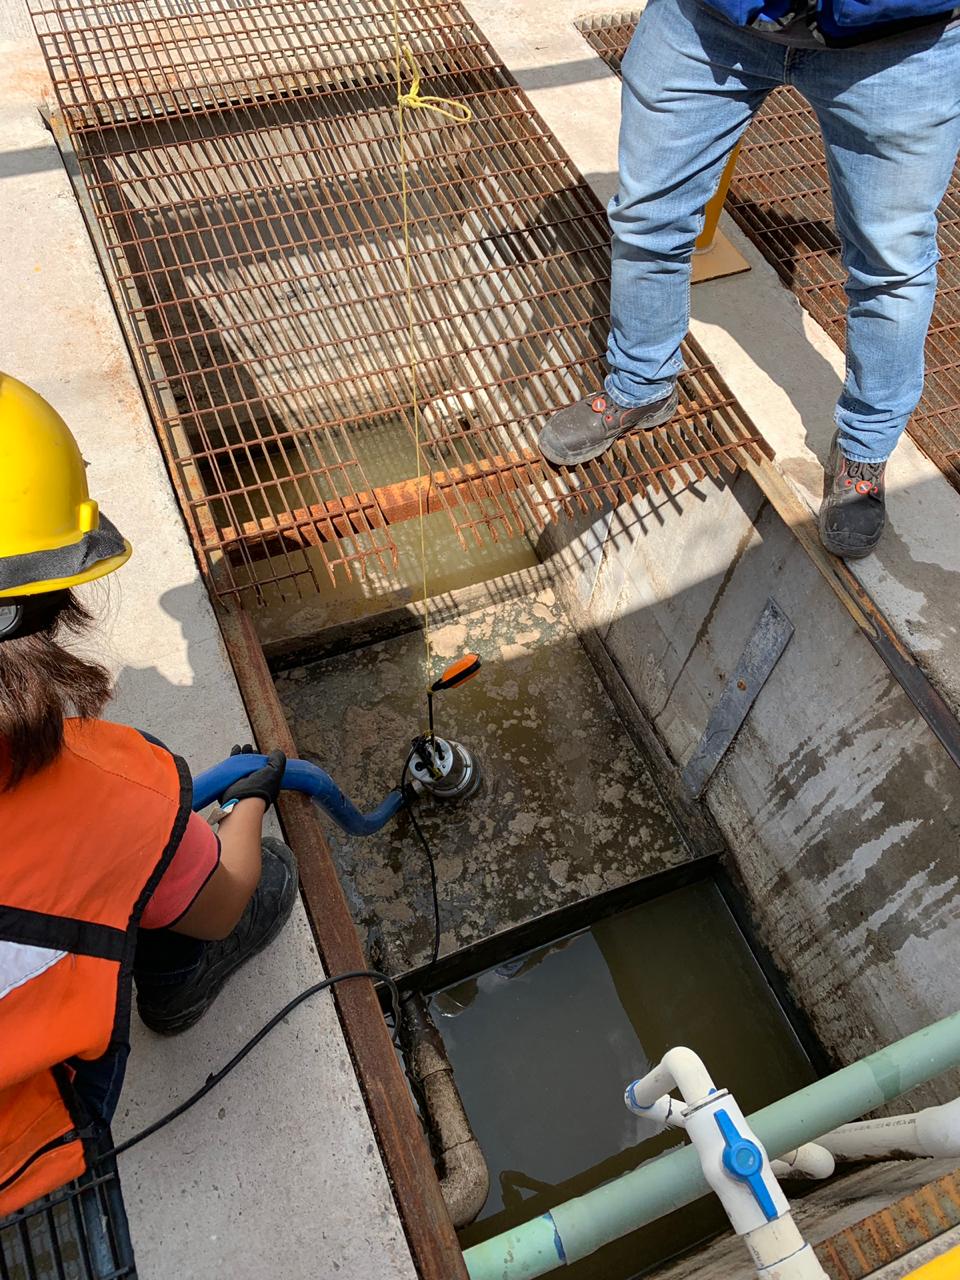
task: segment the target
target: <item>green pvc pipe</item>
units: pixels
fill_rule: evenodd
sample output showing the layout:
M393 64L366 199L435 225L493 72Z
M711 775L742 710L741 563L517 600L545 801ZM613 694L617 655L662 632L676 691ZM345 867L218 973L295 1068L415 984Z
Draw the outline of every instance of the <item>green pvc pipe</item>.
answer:
M559 1267L573 1263L613 1241L705 1195L709 1190L694 1147L688 1146L650 1162L582 1196L558 1205L549 1213L466 1250L464 1255L470 1280L534 1280ZM959 1012L905 1038L751 1115L748 1122L772 1159L867 1113L960 1064L960 1016Z

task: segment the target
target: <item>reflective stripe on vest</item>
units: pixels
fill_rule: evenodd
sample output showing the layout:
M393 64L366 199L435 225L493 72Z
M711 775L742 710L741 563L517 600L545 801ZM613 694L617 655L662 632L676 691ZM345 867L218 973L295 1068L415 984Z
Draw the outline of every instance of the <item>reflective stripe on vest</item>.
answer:
M131 729L104 721L67 721L64 750L52 765L0 796L0 829L4 834L0 868L0 1144L0 1215L10 1213L83 1172L86 1121L70 1086L69 1058L95 1059L127 1042L137 921L182 838L190 807L190 777L182 762Z

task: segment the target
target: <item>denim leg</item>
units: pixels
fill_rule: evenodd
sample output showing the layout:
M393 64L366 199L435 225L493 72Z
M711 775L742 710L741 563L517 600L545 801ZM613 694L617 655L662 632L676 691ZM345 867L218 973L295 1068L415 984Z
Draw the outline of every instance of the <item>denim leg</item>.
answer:
M924 346L935 297L937 270L936 213L951 176L960 143L960 28L936 38L928 34L888 47L805 52L796 59L791 78L816 111L824 137L847 282L846 377L835 415L843 454L860 461L883 461L892 453L923 390Z
M667 394L681 368L680 345L688 330L691 262L695 239L702 227L704 206L716 190L726 159L769 92L782 81L787 51L724 23L695 0L649 0L622 65L622 113L619 149L619 190L607 209L613 234L611 316L606 391L622 408L647 404Z

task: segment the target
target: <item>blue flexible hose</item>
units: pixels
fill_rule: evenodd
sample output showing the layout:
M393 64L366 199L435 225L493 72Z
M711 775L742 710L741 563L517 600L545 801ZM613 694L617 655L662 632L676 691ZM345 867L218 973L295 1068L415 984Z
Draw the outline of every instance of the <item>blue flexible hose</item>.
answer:
M394 789L375 810L368 814L361 813L325 771L307 761L293 759L287 761L282 785L284 789L297 791L311 796L330 818L350 835L369 835L382 829L404 804L401 790ZM237 754L200 773L194 778L192 808L198 812L217 799L233 783L266 764L266 756L258 754Z

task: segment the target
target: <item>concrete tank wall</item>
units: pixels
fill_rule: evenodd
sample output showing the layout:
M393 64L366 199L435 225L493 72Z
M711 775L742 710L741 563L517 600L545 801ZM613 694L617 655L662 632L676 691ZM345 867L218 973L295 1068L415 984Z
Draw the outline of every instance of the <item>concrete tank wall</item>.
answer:
M960 947L960 898L956 852L960 825L960 775L887 669L750 477L741 474L730 488L708 483L570 528L564 524L545 533L540 549L555 569L569 609L593 646L602 641L603 668L618 672L675 766L687 761L768 597L773 596L797 629L703 797L728 845L731 869L742 883L758 931L828 1052L843 1064L955 1010ZM944 1078L922 1096L943 1100L955 1095L957 1082Z

